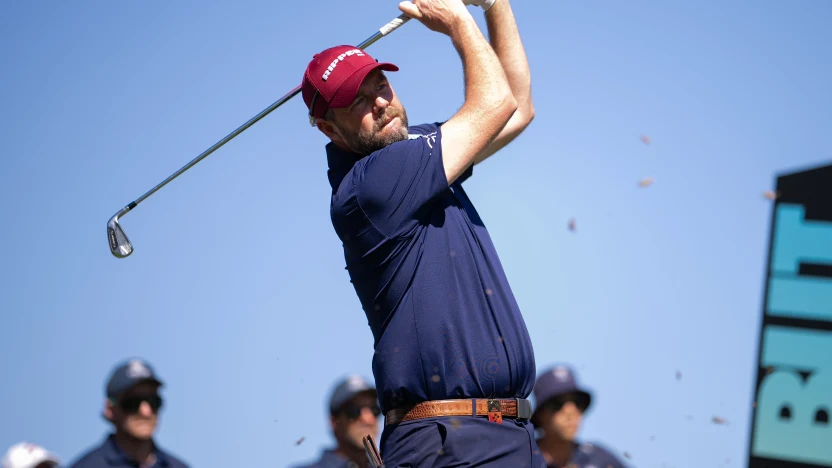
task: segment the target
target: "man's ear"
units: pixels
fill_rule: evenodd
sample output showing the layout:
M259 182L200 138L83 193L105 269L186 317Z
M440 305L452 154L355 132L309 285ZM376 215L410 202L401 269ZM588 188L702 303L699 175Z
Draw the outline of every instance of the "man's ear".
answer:
M112 422L114 417L114 407L113 403L110 399L106 399L102 413L102 416L108 421Z
M344 142L340 129L335 126L333 122L323 119L316 119L316 127L323 133L331 140L335 142Z
M330 418L330 426L332 430L335 430L338 424L338 417L334 415L331 415Z

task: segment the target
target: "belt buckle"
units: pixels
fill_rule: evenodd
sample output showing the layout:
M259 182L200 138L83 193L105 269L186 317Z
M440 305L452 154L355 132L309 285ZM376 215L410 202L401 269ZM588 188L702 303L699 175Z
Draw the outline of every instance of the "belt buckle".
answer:
M488 417L490 422L494 422L502 425L502 418L501 405L500 400L492 399L487 400L488 410Z
M517 412L517 419L522 420L530 420L532 415L531 405L528 399L516 398Z

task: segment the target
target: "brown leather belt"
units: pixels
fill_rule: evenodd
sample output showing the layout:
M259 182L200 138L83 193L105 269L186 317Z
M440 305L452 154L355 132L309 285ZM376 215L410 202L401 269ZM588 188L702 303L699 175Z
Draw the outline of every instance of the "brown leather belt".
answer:
M502 423L502 417L529 420L532 414L530 401L525 399L453 399L451 400L437 400L423 402L411 407L390 410L385 416L385 425L389 425L412 420L435 417L454 416L488 416L492 422Z

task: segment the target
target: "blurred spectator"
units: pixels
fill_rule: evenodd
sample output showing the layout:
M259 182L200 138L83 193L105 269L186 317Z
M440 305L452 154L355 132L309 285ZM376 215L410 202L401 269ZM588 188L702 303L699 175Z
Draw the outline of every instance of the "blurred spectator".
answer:
M331 395L329 406L331 428L337 443L337 447L324 451L319 460L311 464L295 467L299 468L366 468L370 465L363 443L363 438L367 435L371 435L375 440L378 436L378 419L380 412L376 390L368 381L359 376L349 376L338 383Z
M158 422L158 417L163 401L158 391L163 384L156 376L150 365L138 359L134 359L115 368L106 387L106 399L102 416L112 424L113 430L101 445L89 451L70 467L77 468L187 468L186 464L158 447L153 438Z
M535 385L534 391L536 406L531 420L536 427L542 430L543 436L537 442L549 468L581 468L585 467L616 468L624 468L624 464L610 452L599 445L587 443L579 443L575 440L583 418L592 401L591 393L579 387L573 371L570 367L562 365L549 369L540 375Z
M48 451L42 447L28 442L21 442L9 448L2 460L2 468L50 468L57 467L60 463L60 459L54 454Z

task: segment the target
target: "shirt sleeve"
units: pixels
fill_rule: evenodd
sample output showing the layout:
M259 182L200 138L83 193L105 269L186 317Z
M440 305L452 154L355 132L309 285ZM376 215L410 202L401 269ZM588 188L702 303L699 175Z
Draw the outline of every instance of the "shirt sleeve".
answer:
M471 177L473 173L473 169L474 165L472 164L453 182L456 184L461 184Z
M441 129L435 124L418 126L412 129L409 138L392 144L372 154L358 163L354 175L359 205L373 225L386 236L392 237L408 231L417 223L428 215L433 204L441 194L449 189L445 173L441 150Z
M472 176L474 164L471 164L454 182L454 184L461 184L465 181ZM441 122L436 124L440 129L446 121Z
M605 449L600 451L598 458L601 460L592 460L595 462L600 462L601 465L607 468L627 468L627 466L616 456L607 450Z

